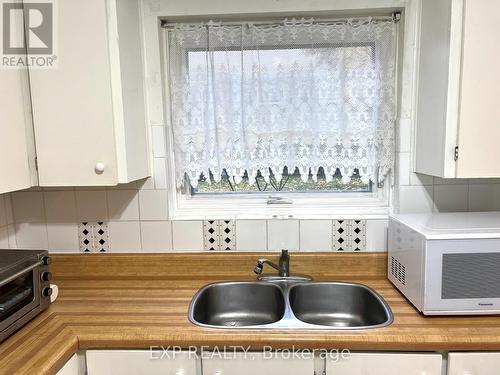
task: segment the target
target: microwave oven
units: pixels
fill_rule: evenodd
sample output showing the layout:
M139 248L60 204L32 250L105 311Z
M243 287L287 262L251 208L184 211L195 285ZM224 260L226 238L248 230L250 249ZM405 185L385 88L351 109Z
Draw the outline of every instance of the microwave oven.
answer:
M420 312L426 315L453 315L500 314L500 212L477 212L469 213L399 214L390 216L388 234L388 278Z
M47 251L27 250L0 250L0 343L44 310L48 308L52 291L50 284L51 274L49 270L50 257L48 255Z

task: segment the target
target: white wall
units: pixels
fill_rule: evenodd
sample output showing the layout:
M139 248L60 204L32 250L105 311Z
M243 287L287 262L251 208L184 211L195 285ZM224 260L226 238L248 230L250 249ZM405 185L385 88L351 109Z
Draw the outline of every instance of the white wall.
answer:
M340 9L360 9L377 6L386 8L405 7L403 50L400 91L401 95L394 194L394 211L411 212L500 210L500 180L444 180L412 173L413 163L415 49L418 0L255 0L250 2L245 0L183 0L147 0L143 2L148 115L151 129L154 166L154 178L114 188L76 188L63 190L47 189L33 189L0 197L0 247L15 246L22 248L48 248L52 251L78 251L80 247L78 232L78 223L101 221L108 223L110 251L149 251L204 250L204 221L200 220L172 222L168 220L165 122L163 111L158 16L170 17L208 15L214 18L218 15L233 15L238 13L295 15L307 12L323 13ZM231 224L236 232L236 250L272 250L285 245L293 250L321 250L330 251L334 248L336 220L287 220L280 222L264 220L239 220ZM366 244L363 248L370 251L386 249L386 234L387 220L367 220L364 232ZM4 207L12 204L14 215L6 214Z

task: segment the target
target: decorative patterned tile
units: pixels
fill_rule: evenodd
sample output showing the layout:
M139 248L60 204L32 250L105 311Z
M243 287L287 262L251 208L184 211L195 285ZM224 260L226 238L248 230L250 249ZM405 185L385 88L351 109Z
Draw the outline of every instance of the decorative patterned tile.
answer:
M366 249L366 220L352 220L350 230L350 243L349 243L351 251L360 251Z
M209 251L220 250L236 250L236 229L234 220L204 220L203 224L204 244L204 249Z
M93 231L94 235L93 240L94 238L94 251L99 252L105 252L109 251L109 232L107 223L103 222L98 222L94 224Z
M80 252L94 252L93 243L93 224L88 222L83 222L78 225L78 229L79 247Z
M109 234L108 227L107 223L103 222L83 222L78 225L79 249L82 252L105 252L109 251Z
M219 220L219 250L236 250L236 228L234 220Z
M219 246L219 222L216 220L204 220L203 223L204 245L204 250L218 250Z
M361 251L366 249L366 220L335 220L333 227L333 251Z
M348 242L348 234L349 220L335 220L333 227L333 251L343 251L347 250L349 245Z

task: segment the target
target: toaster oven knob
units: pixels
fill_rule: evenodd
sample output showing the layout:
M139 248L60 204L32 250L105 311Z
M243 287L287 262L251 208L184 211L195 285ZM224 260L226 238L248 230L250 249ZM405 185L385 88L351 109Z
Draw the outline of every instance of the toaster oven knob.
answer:
M50 297L52 294L53 293L52 288L48 287L47 287L42 290L42 295L45 297Z
M44 266L45 265L50 265L51 263L51 258L48 256L43 256L41 259L41 260Z
M50 281L52 277L52 276L51 272L42 272L40 276L42 281Z

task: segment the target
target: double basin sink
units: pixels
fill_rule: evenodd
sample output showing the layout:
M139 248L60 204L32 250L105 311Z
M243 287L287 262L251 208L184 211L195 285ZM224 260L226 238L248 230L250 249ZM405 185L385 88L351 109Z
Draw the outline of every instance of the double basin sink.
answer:
M341 330L375 328L386 326L392 323L393 315L387 303L374 291L368 287L360 284L335 282L292 281L278 278L273 281L225 282L210 284L204 287L194 296L189 309L189 318L193 323L204 327L217 328L322 329L337 329Z

